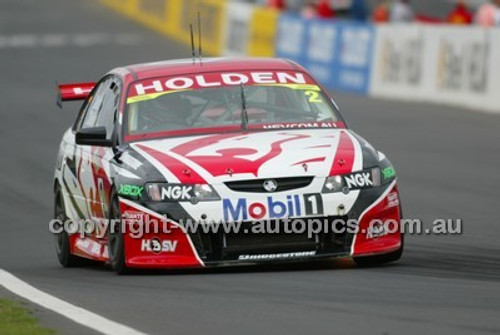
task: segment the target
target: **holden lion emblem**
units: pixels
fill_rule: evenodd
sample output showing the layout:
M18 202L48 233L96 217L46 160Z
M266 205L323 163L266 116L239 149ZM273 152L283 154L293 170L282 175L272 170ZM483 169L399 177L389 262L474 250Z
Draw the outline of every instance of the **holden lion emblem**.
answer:
M272 179L267 179L269 180L265 180L263 184L263 188L268 192L275 192L278 187L278 185L276 181Z

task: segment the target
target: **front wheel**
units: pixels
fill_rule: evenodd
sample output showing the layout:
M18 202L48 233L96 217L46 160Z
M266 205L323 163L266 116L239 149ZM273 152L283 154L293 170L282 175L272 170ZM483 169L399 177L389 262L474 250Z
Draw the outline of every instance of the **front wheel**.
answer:
M111 198L109 216L110 222L108 236L108 251L110 264L113 270L119 274L126 274L129 270L125 263L125 256L124 241L121 224L121 215L119 205L118 197L114 192Z
M71 254L70 241L69 235L65 230L63 225L61 232L55 234L55 239L56 251L59 262L64 268L81 266L86 264L86 259ZM68 219L65 213L64 207L64 201L61 190L57 189L55 194L54 211L54 218L58 220L63 224Z
M359 266L372 266L394 262L400 259L403 253L404 247L404 236L405 235L401 234L401 247L397 250L393 252L387 254L370 256L360 257L354 257L355 263Z

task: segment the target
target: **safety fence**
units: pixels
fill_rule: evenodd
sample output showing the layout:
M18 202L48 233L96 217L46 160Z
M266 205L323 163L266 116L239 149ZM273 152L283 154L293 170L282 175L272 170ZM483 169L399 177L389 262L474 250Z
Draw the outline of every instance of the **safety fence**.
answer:
M337 20L305 19L297 15L244 3L218 0L102 0L105 4L153 29L181 42L190 43L189 23L197 24L197 12L202 13L202 42L204 51L210 55L283 57L293 60L305 67L327 87L333 90L381 97L441 103L494 112L500 112L500 49L500 29L486 29L478 27L460 27L441 25L402 24L398 25L377 25Z

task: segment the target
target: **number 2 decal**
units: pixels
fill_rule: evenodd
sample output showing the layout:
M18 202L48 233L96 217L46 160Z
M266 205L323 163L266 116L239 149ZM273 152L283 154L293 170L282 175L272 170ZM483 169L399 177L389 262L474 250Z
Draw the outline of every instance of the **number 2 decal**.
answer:
M312 103L321 103L322 101L319 97L319 93L316 91L307 91L306 90L305 95L309 97L308 101Z

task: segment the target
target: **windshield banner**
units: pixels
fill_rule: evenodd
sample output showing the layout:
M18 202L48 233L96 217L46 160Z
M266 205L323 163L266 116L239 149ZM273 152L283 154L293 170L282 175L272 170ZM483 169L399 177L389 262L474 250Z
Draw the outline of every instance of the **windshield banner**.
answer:
M281 71L243 71L239 72L216 72L197 74L190 74L158 79L150 79L134 83L130 86L127 103L130 103L147 100L171 91L177 91L218 87L243 85L247 86L256 85L278 85L282 84L303 85L312 85L317 86L315 82L305 74L301 72Z

